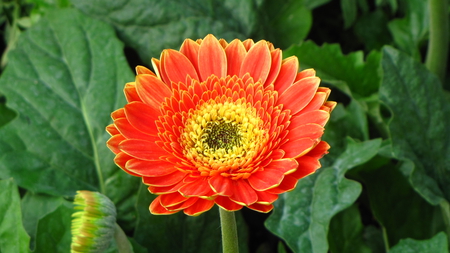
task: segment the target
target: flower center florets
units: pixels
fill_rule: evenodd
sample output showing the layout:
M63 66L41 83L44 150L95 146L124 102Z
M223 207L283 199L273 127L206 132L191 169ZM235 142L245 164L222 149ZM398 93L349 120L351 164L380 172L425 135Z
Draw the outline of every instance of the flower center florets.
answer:
M267 132L263 127L263 122L258 116L255 108L239 99L235 102L229 101L222 102L214 100L210 100L198 105L196 109L189 112L189 117L186 121L184 130L181 136L181 142L184 148L184 155L198 168L201 173L210 175L219 172L232 171L240 168L249 163L261 149L267 141L268 136Z
M233 147L240 147L242 135L240 133L240 125L235 122L227 122L223 120L219 120L217 121L211 121L207 123L206 127L203 131L202 139L204 146L214 152L219 149L229 150L233 150Z

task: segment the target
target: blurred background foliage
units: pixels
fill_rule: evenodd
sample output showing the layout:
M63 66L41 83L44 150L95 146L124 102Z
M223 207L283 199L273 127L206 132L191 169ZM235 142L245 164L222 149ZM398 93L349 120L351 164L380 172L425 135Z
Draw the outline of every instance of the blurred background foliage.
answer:
M217 0L116 0L0 0L1 51L0 96L0 218L0 252L68 252L70 243L70 218L75 190L98 190L114 201L118 211L118 223L127 234L135 252L220 252L220 232L217 208L197 217L181 215L154 216L149 213L148 206L153 197L138 179L121 172L113 163L113 154L104 146L108 136L104 129L111 121L110 112L124 105L123 86L132 79L135 65L151 66L150 61L166 48L178 49L185 38L199 39L210 33L225 39L266 39L283 50L284 57L297 55L301 68L315 68L324 85L333 89L330 99L339 102L326 128L324 139L331 144L330 153L321 160L323 167L316 173L301 180L294 191L281 195L270 214L261 214L247 209L237 212L241 252L341 252L345 253L448 252L450 225L450 131L449 76L437 75L426 63L431 39L430 4L441 0ZM440 54L448 57L448 37L442 32L441 38L445 46ZM442 59L439 63L448 74L449 67ZM448 19L449 6L444 4L443 12ZM117 252L116 244L112 244L108 252Z

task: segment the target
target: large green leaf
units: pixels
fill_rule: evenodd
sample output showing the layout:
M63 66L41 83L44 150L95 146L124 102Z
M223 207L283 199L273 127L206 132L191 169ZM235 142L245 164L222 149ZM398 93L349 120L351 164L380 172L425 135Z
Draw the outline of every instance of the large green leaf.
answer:
M406 164L400 164L400 166L394 166L388 158L381 157L377 156L370 162L371 166L359 168L352 172L352 176L356 176L357 179L364 184L369 204L368 206L377 222L384 228L387 246L396 244L403 238L408 238L425 239L429 238L438 232L444 229L444 224L439 206L433 206L426 202L411 186L401 172L401 168Z
M166 216L151 215L148 208L155 196L149 193L146 186L142 185L139 192L137 206L138 220L134 234L134 238L138 243L155 252L177 252L184 253L193 252L197 253L221 252L221 238L219 214L219 210L215 207L209 211L196 217L187 216L183 212ZM238 230L240 252L248 252L246 227L238 212L236 214Z
M11 121L16 115L13 111L6 107L3 101L1 101L5 99L0 94L0 126L1 128L4 124L5 125Z
M330 223L330 230L328 236L328 240L330 244L330 252L349 253L370 253L371 251L369 247L365 243L363 239L363 233L364 227L362 223L359 211L357 205L352 205L352 206L334 216Z
M349 95L369 96L378 91L381 78L378 72L379 67L380 55L378 52L373 52L367 56L365 61L363 51L354 52L347 55L343 54L338 44L325 44L321 46L316 45L311 40L298 45L293 46L282 53L284 57L295 55L299 58L300 65L302 69L309 68L314 68L317 72L317 74L323 81L334 85Z
M383 51L382 66L384 74L382 85L380 89L380 99L390 108L392 115L389 125L390 132L392 139L392 150L394 157L403 160L410 160L414 162L415 168L409 169L411 176L410 181L415 189L432 204L438 204L443 195L448 201L450 197L450 180L448 176L450 172L450 133L450 116L450 106L445 97L438 78L432 74L421 64L404 54L390 47L385 47ZM418 180L422 178L427 180Z
M389 251L389 253L438 253L436 252L443 253L448 253L448 244L446 234L442 232L436 235L430 239L421 241L419 240L409 239L411 238L401 240L400 242Z
M159 57L162 50L166 48L174 48L178 49L185 38L199 39L210 33L214 34L218 37L230 40L236 38L245 39L249 37L256 25L256 6L261 1L251 0L191 0L183 1L169 0L165 1L153 0L119 0L115 1L105 0L72 0L73 5L89 15L103 20L113 25L127 45L135 49L143 61L150 65L151 57Z
M20 253L29 252L29 246L30 238L27 234L22 224L22 219L19 193L17 187L11 179L6 180L0 180L0 252L15 252Z
M429 28L429 14L428 1L418 0L409 0L407 1L403 1L406 7L404 11L405 17L401 19L396 19L390 22L388 26L394 39L396 46L417 60L421 60L420 47L423 41L427 39Z
M63 201L54 211L44 216L43 218L39 220L37 230L36 247L34 253L62 252L70 252L71 236L71 216L73 212L72 203L65 201Z
M366 115L360 103L356 100L352 99L349 105L345 108L343 104L338 104L331 115L330 121L326 124L326 130L322 139L329 143L331 147L330 153L325 156L321 161L324 166L329 166L337 159L345 149L348 141L342 137L346 136L363 141L368 139L368 127Z
M36 194L29 192L27 192L21 201L22 207L23 224L25 229L30 237L30 249L34 251L37 231L37 227L39 220L57 209L64 201L63 197L58 197L41 194Z
M299 43L307 36L312 24L312 11L306 7L303 1L293 0L283 0L281 1L265 1L265 4L261 8L263 11L261 19L265 21L261 23L260 33L264 35L264 39L271 41L275 46L283 49L295 44Z
M363 164L375 156L382 141L377 139L359 143L349 140L348 146L346 150L334 163L332 167L324 168L312 175L302 179L298 183L297 187L291 192L283 194L275 203L274 213L266 220L266 226L270 231L284 239L290 248L295 252L303 252L322 253L327 252L328 248L327 236L329 223L332 217L341 211L353 204L361 192L362 189L360 184L356 182L345 178L345 172L349 169L359 165Z
M54 195L73 195L77 189L85 189L94 190L99 189L99 181L103 182L118 169L113 162L113 154L107 149L105 142L109 137L104 127L111 122L110 113L124 103L122 88L127 81L132 81L131 73L123 54L123 45L115 37L113 29L105 23L91 19L76 11L68 9L49 12L47 16L21 36L17 48L11 53L9 63L0 80L0 90L7 98L7 105L18 113L18 117L0 130L0 178L12 177L21 186L32 191Z
M107 190L107 195L114 203L116 207L117 213L117 222L125 232L132 232L135 226L137 216L136 211L135 204L137 200L137 196L141 182L141 178L135 177L128 174L121 170L117 170L116 172L107 179L105 183L105 187Z

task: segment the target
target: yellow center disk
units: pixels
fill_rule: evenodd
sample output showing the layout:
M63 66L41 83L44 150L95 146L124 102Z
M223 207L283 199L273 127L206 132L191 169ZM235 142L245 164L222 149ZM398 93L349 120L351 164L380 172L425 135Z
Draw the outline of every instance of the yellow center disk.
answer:
M268 137L267 131L263 129L263 122L258 116L255 109L249 104L244 103L240 98L234 102L226 101L222 103L214 100L210 100L198 106L194 111L190 112L190 117L187 119L184 130L181 135L181 142L184 147L184 154L199 170L202 176L212 176L223 172L227 173L238 173L241 167L247 167L262 148L266 144Z

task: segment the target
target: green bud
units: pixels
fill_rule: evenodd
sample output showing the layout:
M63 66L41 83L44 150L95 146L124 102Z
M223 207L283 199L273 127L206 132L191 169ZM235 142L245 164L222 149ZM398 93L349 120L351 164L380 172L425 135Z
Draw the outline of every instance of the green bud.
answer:
M116 209L112 201L104 195L97 192L83 191L77 191L74 202L76 211L72 216L72 226L71 228L72 234L71 253L93 253L102 252L109 247L114 235L116 220Z

